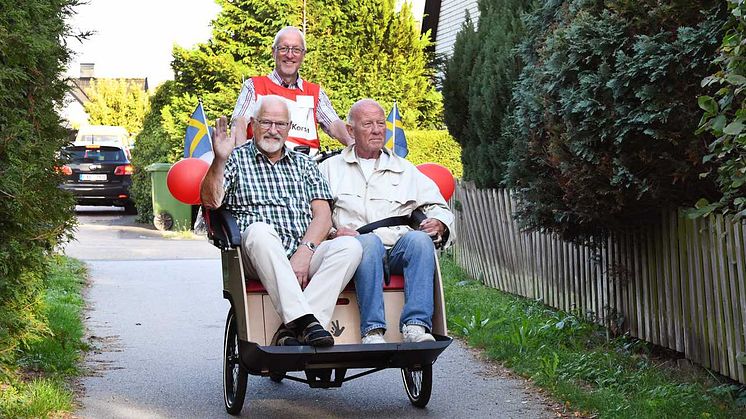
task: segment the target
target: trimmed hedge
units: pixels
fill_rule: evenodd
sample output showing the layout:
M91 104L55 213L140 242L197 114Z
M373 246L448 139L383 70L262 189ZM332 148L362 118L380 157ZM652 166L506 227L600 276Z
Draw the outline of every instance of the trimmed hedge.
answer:
M74 203L71 195L58 189L63 177L54 170L59 166L58 152L67 142L67 134L56 111L61 105L67 87L62 76L70 52L60 41L70 32L65 22L78 2L74 0L29 0L24 2L0 0L0 110L0 226L0 379L9 374L19 347L28 343L47 331L40 320L41 308L40 292L44 286L43 280L48 270L48 256L62 240L69 238L74 222Z
M525 64L513 92L513 111L504 136L512 139L508 185L516 190L519 203L517 214L524 227L553 230L569 239L582 239L615 230L657 222L661 210L692 205L701 197L717 196L714 182L699 176L709 168L702 161L709 139L694 135L701 113L694 98L702 92L701 79L712 72L711 63L720 40L725 19L725 4L718 0L694 2L682 0L629 2L624 1L550 0L526 19L526 37L517 54Z
M461 147L449 133L445 130L406 130L405 134L409 151L407 159L415 165L428 162L438 163L448 168L456 178L461 178L463 174L463 168L461 160ZM342 145L322 132L321 137L321 145L322 149L339 149Z

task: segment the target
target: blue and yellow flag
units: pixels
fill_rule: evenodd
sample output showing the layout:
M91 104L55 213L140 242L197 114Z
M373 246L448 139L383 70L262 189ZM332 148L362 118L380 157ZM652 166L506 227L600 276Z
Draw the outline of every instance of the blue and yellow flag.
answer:
M387 127L386 132L385 143L386 147L392 150L398 156L403 158L407 156L408 152L407 144L400 116L396 102L395 102L393 108L387 117L386 124Z
M186 131L184 146L184 158L194 157L199 158L208 153L212 154L211 139L207 121L201 101L190 118Z

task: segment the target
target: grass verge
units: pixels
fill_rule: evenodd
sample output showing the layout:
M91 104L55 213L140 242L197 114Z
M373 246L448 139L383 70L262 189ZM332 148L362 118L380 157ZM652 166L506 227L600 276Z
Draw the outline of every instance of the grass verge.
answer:
M82 321L82 312L84 303L81 292L85 283L86 271L82 262L62 256L53 256L50 261L51 268L49 277L45 281L45 294L43 300L43 311L48 332L38 339L23 347L16 355L16 364L8 367L12 374L0 378L0 417L25 418L60 417L73 410L74 393L67 382L70 378L79 375L78 363L87 345L83 342L84 328Z
M514 296L485 286L471 278L447 255L441 259L449 328L452 333L465 339L469 345L483 349L488 356L521 375L530 378L568 408L568 413L605 418L723 418L746 417L746 387L702 368L694 367L683 369L677 368L672 353L664 353L658 348L639 340L627 337L607 339L605 329L581 319L578 315L557 311L537 302Z

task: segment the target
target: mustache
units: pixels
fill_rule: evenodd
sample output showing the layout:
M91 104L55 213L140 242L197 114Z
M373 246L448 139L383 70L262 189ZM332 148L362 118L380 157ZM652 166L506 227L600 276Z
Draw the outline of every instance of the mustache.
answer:
M281 140L283 139L282 134L281 136L278 132L277 134L265 133L262 138L266 140L270 139L277 140Z

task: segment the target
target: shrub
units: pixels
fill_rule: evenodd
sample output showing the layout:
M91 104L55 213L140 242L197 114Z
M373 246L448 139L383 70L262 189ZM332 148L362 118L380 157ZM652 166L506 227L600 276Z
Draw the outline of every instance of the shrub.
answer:
M710 153L703 157L703 162L714 162L718 167L705 173L709 176L714 177L723 195L719 201L709 204L706 199L699 203L698 214L706 214L716 209L727 213L733 211L740 217L746 217L746 131L744 127L746 116L743 111L746 107L746 95L743 90L746 85L746 65L744 47L746 40L746 6L742 0L728 0L730 14L718 57L713 61L719 71L703 80L703 86L715 86L720 88L713 97L706 95L699 97L699 105L705 112L700 123L700 130L710 132L717 138L709 144L708 149Z
M523 13L535 8L533 1L517 0L480 0L478 4L480 13L478 29L468 17L457 37L452 57L446 62L443 82L444 118L449 130L464 150L462 157L465 171L464 178L475 182L478 187L495 187L501 185L504 180L510 140L501 137L502 129L510 103L512 86L520 71L521 65L513 50L522 37L524 29L520 18Z
M406 158L415 165L428 162L438 163L448 168L457 179L463 176L463 167L461 161L461 147L449 133L445 130L405 130L405 134L407 142L409 153ZM321 148L334 150L342 147L337 141L322 133L321 140Z
M691 99L700 93L699 81L709 73L724 19L724 8L720 1L689 2L684 0L631 2L627 1L598 2L583 0L561 1L549 1L527 19L526 38L520 48L520 55L525 64L513 93L514 107L504 136L514 139L510 160L509 185L517 190L519 199L518 216L525 227L553 229L567 238L579 238L657 220L660 210L694 203L699 197L716 195L713 183L698 176L707 168L701 163L706 150L703 139L694 135L700 111Z
M66 132L62 127L56 109L60 107L67 87L61 76L69 56L69 50L59 41L69 34L69 29L65 22L78 2L74 0L31 0L23 2L0 0L0 107L0 183L0 376L7 372L6 365L12 364L16 348L45 331L39 319L40 301L38 296L47 267L46 257L61 241L69 237L73 224L73 197L57 188L63 179L54 169L61 164L58 158L58 151L67 141Z
M136 204L138 212L138 221L150 223L153 218L150 173L144 169L152 163L162 162L171 163L175 162L183 156L183 137L180 142L177 137L170 136L165 130L163 122L164 114L168 115L170 107L168 104L173 93L173 81L168 81L158 86L150 101L150 109L146 115L143 124L143 130L136 136L136 146L132 155L132 163L134 167L133 180L131 188L131 194Z

